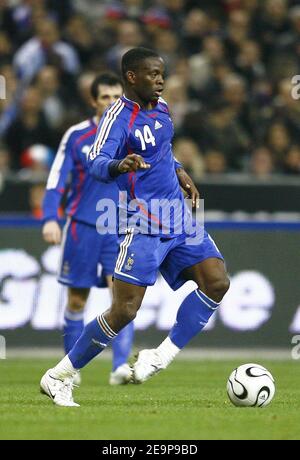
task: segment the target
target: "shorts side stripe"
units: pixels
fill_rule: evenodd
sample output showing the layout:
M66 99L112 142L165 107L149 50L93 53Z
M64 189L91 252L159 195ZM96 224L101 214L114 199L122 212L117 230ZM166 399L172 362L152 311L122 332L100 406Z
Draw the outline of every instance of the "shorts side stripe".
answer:
M116 265L116 269L117 271L121 271L121 269L126 257L128 248L130 245L133 239L134 233L133 234L133 229L130 229L127 234L124 240L121 245L119 254Z
M72 218L68 217L67 221L63 229L62 235L61 250L61 254L58 266L59 267L58 274L60 275L62 271L63 265L64 254L65 248L68 232L71 223L71 219Z
M116 269L120 271L121 271L126 258L128 249L132 242L134 234L132 229L132 231L129 235L128 241L127 243L124 247L124 253L122 258L120 262L120 266Z
M129 235L130 234L127 234L124 239L120 246L119 254L117 259L115 269L118 270L120 263L121 260L124 252L124 247L127 243L127 242Z

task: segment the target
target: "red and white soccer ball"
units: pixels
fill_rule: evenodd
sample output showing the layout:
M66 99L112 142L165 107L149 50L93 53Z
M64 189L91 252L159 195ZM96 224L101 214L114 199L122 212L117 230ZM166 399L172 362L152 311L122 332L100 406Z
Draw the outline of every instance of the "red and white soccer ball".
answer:
M275 382L271 373L261 365L250 363L239 366L232 372L227 382L227 392L230 400L235 406L244 407L266 407L272 400L275 393Z

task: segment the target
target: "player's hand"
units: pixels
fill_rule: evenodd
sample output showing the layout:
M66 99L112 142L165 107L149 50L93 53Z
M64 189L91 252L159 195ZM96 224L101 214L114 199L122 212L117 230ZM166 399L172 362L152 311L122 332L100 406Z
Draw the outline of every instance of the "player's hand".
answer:
M118 167L119 173L135 172L139 169L148 169L150 168L150 164L146 163L141 155L135 154L129 154L121 161Z
M42 231L43 237L46 242L50 244L60 244L61 240L62 233L61 229L59 225L56 221L52 220L54 221L49 221L44 224Z
M192 199L192 207L200 208L200 195L193 181L189 175L187 174L183 168L180 168L176 170L177 175L180 185L186 194L188 198Z

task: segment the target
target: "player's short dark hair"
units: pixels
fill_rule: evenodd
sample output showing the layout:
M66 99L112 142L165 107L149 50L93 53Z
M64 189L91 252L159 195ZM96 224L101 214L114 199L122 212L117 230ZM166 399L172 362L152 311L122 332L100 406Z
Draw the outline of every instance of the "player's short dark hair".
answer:
M160 58L159 54L153 50L141 47L137 47L139 48L134 48L130 50L123 55L121 65L122 75L126 82L126 72L130 70L132 71L136 71L138 67L145 59L150 58Z
M91 95L94 100L96 100L98 96L99 90L99 85L103 85L112 86L121 85L123 88L123 83L121 79L115 74L111 72L108 72L100 74L93 80L90 90Z

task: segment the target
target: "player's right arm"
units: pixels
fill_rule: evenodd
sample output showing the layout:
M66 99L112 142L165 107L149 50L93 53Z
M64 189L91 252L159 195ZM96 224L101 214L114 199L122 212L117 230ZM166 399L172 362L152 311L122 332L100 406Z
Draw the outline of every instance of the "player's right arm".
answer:
M68 176L73 167L73 159L72 154L73 144L72 129L69 129L63 137L60 144L48 178L43 204L43 213L44 223L42 231L43 237L46 242L50 244L60 244L62 232L59 223L58 224L59 218L58 212L62 196L64 192Z
M147 169L151 166L145 162L142 156L134 153L127 155L127 150L128 122L120 115L124 107L124 102L120 99L109 108L100 121L94 143L91 148L88 160L89 170L90 174L97 180L104 182L112 182L118 175L130 172L135 172L139 169Z
M122 160L120 160L117 166L116 171L117 175L129 172L135 172L139 169L146 169L150 168L150 164L146 163L141 155L135 154L129 154Z
M42 231L43 237L45 241L46 242L50 244L60 244L61 240L62 234L61 228L57 221L53 220L46 222L43 226Z

